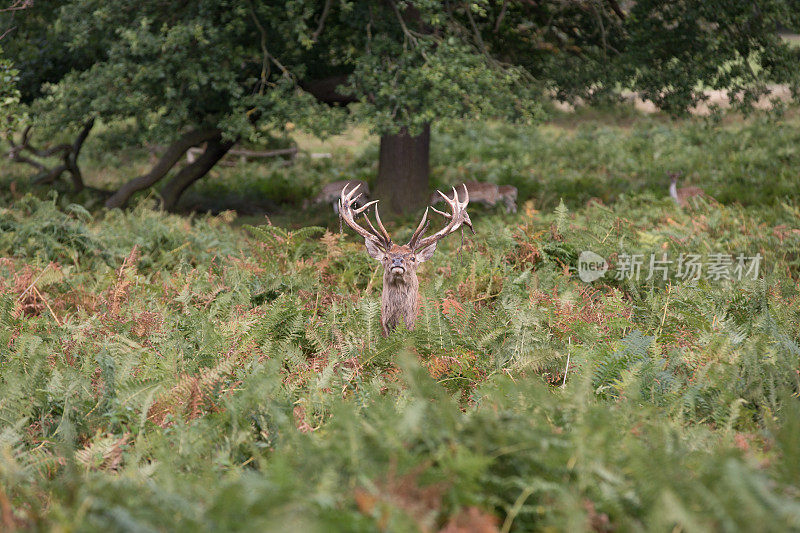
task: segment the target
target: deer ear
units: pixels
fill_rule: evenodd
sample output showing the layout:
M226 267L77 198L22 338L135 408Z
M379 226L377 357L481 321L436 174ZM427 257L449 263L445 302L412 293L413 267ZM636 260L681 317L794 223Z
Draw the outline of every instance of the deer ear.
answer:
M435 242L430 245L416 253L416 259L418 263L424 262L430 259L433 255L436 249L437 243Z
M365 246L369 255L374 259L379 260L377 261L382 261L385 256L384 252L370 239L365 239Z

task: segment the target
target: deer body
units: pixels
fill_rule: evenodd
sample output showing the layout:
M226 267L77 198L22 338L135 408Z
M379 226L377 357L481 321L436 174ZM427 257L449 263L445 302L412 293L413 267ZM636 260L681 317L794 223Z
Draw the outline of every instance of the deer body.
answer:
M498 187L498 191L500 198L506 206L506 213L517 213L517 205L516 203L518 192L517 188L513 186L509 185L502 185Z
M463 225L472 229L472 223L466 211L469 197L465 187L465 201L460 201L454 187L452 199L440 193L451 208L451 213L446 213L430 208L449 220L443 229L428 237L422 237L428 227L427 219L428 209L407 245L400 246L392 242L391 238L382 223L376 206L375 215L380 234L365 215L371 231L360 226L355 220L358 215L378 201L372 201L360 207L354 208L358 196L354 197L355 189L349 190L346 186L340 194L340 215L345 222L365 239L365 246L369 255L380 262L384 268L382 297L381 302L381 323L383 335L387 336L403 321L409 330L414 329L419 308L419 282L416 272L419 265L431 258L440 239L456 231Z
M330 204L337 215L339 214L339 201L342 191L347 187L358 191L362 196L357 203L356 207L359 207L368 201L370 194L369 188L366 182L362 180L341 180L324 185L320 192L314 199L313 204Z
M406 328L410 330L414 329L420 305L419 298L419 282L415 268L403 268L402 273L399 269L385 268L384 270L381 309L381 321L383 333L386 336L400 324L401 320L405 322ZM394 262L394 257L399 257L412 252L406 247L399 247L395 245L392 250L394 254L389 261Z
M473 181L462 184L466 187L471 202L476 203L482 203L491 207L495 206L498 202L504 202L506 213L515 213L517 210L516 201L518 192L516 187L509 185L499 185ZM442 201L442 197L436 191L430 198L431 205Z
M685 187L677 188L677 182L682 173L669 173L670 180L669 193L671 197L680 207L685 208L690 206L690 198L702 198L711 199L700 187Z

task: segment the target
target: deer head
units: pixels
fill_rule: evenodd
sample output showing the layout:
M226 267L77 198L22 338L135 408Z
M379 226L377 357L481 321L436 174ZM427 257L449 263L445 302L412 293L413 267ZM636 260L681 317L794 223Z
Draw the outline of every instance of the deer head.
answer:
M443 212L431 207L427 208L418 226L406 245L396 245L382 223L376 204L375 217L380 233L365 215L369 231L355 222L356 217L378 201L369 202L357 208L355 203L361 195L355 195L357 189L348 190L346 186L341 193L339 204L340 215L347 225L364 238L367 251L371 257L381 262L384 269L381 314L382 332L387 336L403 319L408 329L414 329L419 303L419 283L416 272L418 266L432 257L439 240L456 231L464 225L475 232L466 209L469 202L468 192L464 186L464 202L460 200L454 187L452 199L440 192L439 193L450 206L450 213ZM429 209L443 216L447 221L446 226L429 237L423 237L429 225L428 216Z

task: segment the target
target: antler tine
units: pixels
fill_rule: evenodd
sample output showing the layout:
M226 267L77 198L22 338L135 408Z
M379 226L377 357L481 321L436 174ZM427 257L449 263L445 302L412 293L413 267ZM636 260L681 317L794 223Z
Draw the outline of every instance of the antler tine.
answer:
M375 208L375 217L378 225L387 243L391 243L391 237L387 231L382 223L377 206Z
M376 236L380 234L379 233L375 228L369 218L365 216L365 219L367 223L372 231Z
M426 210L418 226L412 235L409 241L408 246L413 248L419 238L427 229L428 225L426 224L429 210L427 207Z
M350 200L348 190L349 184L345 184L341 191L339 201L340 212L342 212L343 207L345 203L345 201L349 201Z
M449 214L442 211L440 211L432 206L430 206L430 209L440 215L446 218L452 218L452 215Z
M453 197L451 198L442 192L437 190L440 196L442 196L451 208L455 212L457 207L466 207L468 200L463 204L459 201L457 192L455 187L453 187ZM432 210L442 216L448 219L452 219L453 215L440 211L432 206L431 207Z
M357 184L353 184L353 188L352 190L348 190L350 184L346 184L343 189L342 192L342 197L349 201L352 201L353 199L352 195L356 192L359 187L359 185Z
M459 202L463 212L463 225L469 227L473 235L476 234L470 218L468 213L466 209L469 202L469 194L468 189L465 182L463 186L465 193L465 199L463 203ZM462 230L462 241L463 239L463 228Z
M448 220L444 228L443 228L431 236L413 241L412 248L417 249L425 248L435 243L447 235L454 232L460 228L462 224L466 224L468 227L472 228L471 222L467 213L466 208L469 202L468 193L466 190L466 185L464 185L465 191L465 199L462 203L458 196L457 190L453 186L453 197L452 199L440 191L439 194L443 197L450 207L451 213L445 213L432 207L430 209L443 216Z
M429 221L427 221L424 227L420 233L420 236L424 234L428 229L430 225L431 222Z
M358 224L355 220L355 215L359 214L378 201L376 200L369 203L353 211L352 204L357 198L361 196L361 193L354 197L353 196L359 185L357 184L352 190L348 190L350 186L346 185L341 191L339 200L340 216L353 230L364 238L371 241L380 247L388 250L391 245L391 239L385 229L381 226L383 230L383 237L378 233L372 225L367 216L365 216L372 232L367 230ZM376 208L376 217L377 215L377 206Z
M378 204L378 200L374 200L367 203L363 206L355 210L354 209L354 214L359 214L361 213L374 204Z
M437 193L444 198L447 203L450 203L452 200L445 194L439 190L437 190Z

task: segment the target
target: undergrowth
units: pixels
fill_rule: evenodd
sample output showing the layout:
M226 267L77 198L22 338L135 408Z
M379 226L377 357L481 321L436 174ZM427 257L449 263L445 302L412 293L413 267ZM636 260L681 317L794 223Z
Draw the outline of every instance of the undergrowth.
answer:
M368 531L554 531L783 531L800 529L800 208L793 199L756 205L702 203L684 211L651 190L585 206L572 197L557 207L528 202L515 217L477 209L475 237L447 239L420 272L423 304L416 330L379 335L381 272L356 239L325 227L234 226L231 213L186 217L160 213L146 199L127 211L88 211L64 197L21 196L0 210L0 517L3 527L79 531L227 530ZM681 280L676 275L617 279L612 274L626 253L677 257L681 254L760 254L763 259L757 278ZM579 256L588 249L608 260L611 271L591 284L580 280ZM505 148L479 145L477 158ZM411 223L393 226L400 235L410 233Z

